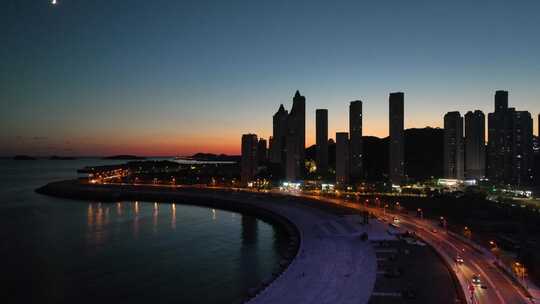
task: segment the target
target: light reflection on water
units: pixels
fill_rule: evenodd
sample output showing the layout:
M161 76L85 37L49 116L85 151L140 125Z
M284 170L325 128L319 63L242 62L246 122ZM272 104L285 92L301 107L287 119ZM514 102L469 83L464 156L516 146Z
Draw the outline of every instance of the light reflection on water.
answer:
M169 302L188 304L195 303L206 304L235 302L261 281L268 278L277 267L280 260L278 252L287 246L285 234L273 226L249 216L227 211L176 204L119 201L113 203L72 201L39 195L32 190L50 181L75 177L76 168L100 163L95 160L59 161L40 161L33 162L0 161L0 182L3 186L0 191L5 203L0 202L0 253L2 260L8 261L2 268L2 276L9 279L2 285L8 293L1 297L12 295L22 303L30 302L61 303L90 303L115 301L132 303Z

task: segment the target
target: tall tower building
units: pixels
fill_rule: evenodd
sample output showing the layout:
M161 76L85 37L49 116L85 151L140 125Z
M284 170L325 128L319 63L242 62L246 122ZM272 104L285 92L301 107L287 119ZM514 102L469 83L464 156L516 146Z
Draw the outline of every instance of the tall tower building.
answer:
M513 108L508 107L508 91L497 91L495 95L495 111L488 114L488 177L494 182L523 186L532 184L533 156L532 138L533 134L533 121L530 113L526 111L517 111Z
M389 140L389 177L392 184L400 184L404 178L404 103L404 92L397 92L395 93L390 93L389 100L389 129L390 133Z
M509 110L509 117L510 123L507 134L507 137L510 142L506 162L510 162L510 166L506 166L510 170L505 178L506 183L508 183L520 186L528 186L532 184L533 178L533 163L534 159L533 152L533 121L531 115L528 111L515 111L512 107Z
M245 185L250 182L254 180L257 170L257 148L258 144L257 135L253 134L242 134L241 153L241 182Z
M508 91L496 91L495 96L495 111L488 114L488 163L487 174L489 179L495 182L503 182L505 174L505 151L508 144L506 137L508 104Z
M305 155L305 96L300 95L299 91L296 91L293 101L293 105L289 114L287 122L288 130L286 144L286 176L288 180L296 180L302 177Z
M470 111L466 113L465 118L465 177L470 178L479 179L485 177L486 150L485 145L485 116L483 112L479 110L473 111L475 112Z
M462 179L464 178L464 158L463 135L463 118L459 112L449 112L444 117L444 174L445 178Z
M345 185L349 183L349 168L350 170L349 153L350 149L349 144L349 136L347 132L337 132L336 135L336 182L338 185Z
M267 142L265 139L261 138L260 138L258 142L257 153L257 159L259 164L267 161Z
M350 144L350 173L352 182L356 182L363 179L363 157L362 124L362 101L358 100L350 102L349 111L349 122Z
M317 109L316 112L316 156L317 172L322 175L327 174L328 170L328 109Z
M270 160L272 162L281 164L285 167L286 149L286 141L288 130L287 122L288 118L288 112L284 108L283 104L281 104L277 112L273 116L273 134L271 143Z

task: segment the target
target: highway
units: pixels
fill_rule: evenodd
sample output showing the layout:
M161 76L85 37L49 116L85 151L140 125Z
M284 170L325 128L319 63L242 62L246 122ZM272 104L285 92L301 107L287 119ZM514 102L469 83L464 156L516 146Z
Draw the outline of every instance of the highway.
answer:
M488 251L484 251L473 247L465 240L447 231L435 221L428 219L422 219L403 212L396 212L391 210L379 208L348 200L294 193L294 195L365 211L370 211L380 219L389 223L393 222L394 217L399 219L398 225L401 230L413 232L437 251L447 262L457 277L467 297L468 303L495 304L510 304L533 303L517 285L494 265L495 257ZM472 285L472 278L476 273L480 276L481 285ZM459 265L455 259L459 255L465 261ZM380 206L384 206L385 202L381 202ZM471 285L475 287L471 293Z

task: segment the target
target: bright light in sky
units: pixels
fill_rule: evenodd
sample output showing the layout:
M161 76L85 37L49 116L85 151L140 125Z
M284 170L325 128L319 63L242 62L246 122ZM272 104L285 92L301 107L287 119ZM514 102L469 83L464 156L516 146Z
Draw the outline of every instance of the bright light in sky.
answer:
M54 5L58 4L57 3L57 0L52 0L51 4L52 3Z

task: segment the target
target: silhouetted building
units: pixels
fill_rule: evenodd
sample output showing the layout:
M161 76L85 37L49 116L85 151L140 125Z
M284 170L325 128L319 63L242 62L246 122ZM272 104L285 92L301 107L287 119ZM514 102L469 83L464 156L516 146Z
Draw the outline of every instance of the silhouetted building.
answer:
M495 96L495 111L488 114L488 163L487 174L489 179L495 182L504 182L505 162L505 150L508 145L506 138L506 121L508 109L508 91L496 91Z
M513 108L508 108L508 91L497 91L495 95L495 112L488 114L488 177L494 182L503 183L521 186L530 185L532 181L533 172L533 156L532 135L533 124L531 114L526 111L517 111Z
M327 174L328 170L328 109L317 109L316 112L316 156L317 172L323 175Z
M286 178L289 180L296 180L302 178L303 168L304 168L305 150L305 97L301 95L297 90L293 99L293 104L287 120L288 130L286 144Z
M260 138L258 142L257 153L258 157L257 157L259 164L267 161L267 142L265 139L261 138Z
M537 122L538 126L537 133L538 131L537 136L534 137L533 142L533 152L536 154L540 154L540 114L538 114L538 118Z
M463 179L464 177L464 157L463 134L463 118L459 112L449 112L444 117L444 178Z
M273 134L271 142L270 157L271 162L280 164L285 165L286 151L286 141L288 129L287 124L288 116L288 112L284 108L283 104L281 104L277 112L273 116Z
M244 134L242 136L241 153L242 151L241 160L241 181L244 185L254 180L257 170L258 163L257 160L257 148L258 144L257 135L253 134Z
M350 173L352 182L356 182L364 178L363 169L363 153L362 130L362 101L359 100L350 102L349 111L349 123L350 145Z
M408 129L404 131L405 141L405 169L408 181L423 181L444 176L444 129L426 127L419 129Z
M479 179L485 177L486 150L485 145L485 116L483 112L479 110L473 111L475 112L470 111L466 113L465 118L465 177L470 178Z
M400 92L390 93L389 100L389 129L390 133L389 140L390 138L389 147L389 175L390 181L394 184L400 184L404 178L404 103L404 93Z
M510 162L510 175L506 177L508 183L521 186L531 185L533 178L533 145L532 141L533 137L533 121L531 115L528 111L516 111L512 108L510 108L509 113L511 124L509 129L510 153L505 162Z
M339 185L345 185L349 183L349 178L350 174L349 170L350 166L349 157L349 149L350 151L349 142L349 136L347 132L337 132L336 135L336 183Z

